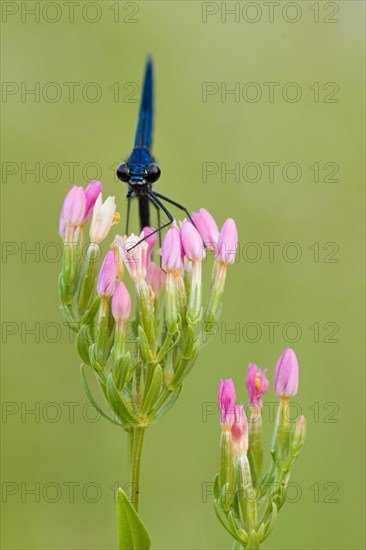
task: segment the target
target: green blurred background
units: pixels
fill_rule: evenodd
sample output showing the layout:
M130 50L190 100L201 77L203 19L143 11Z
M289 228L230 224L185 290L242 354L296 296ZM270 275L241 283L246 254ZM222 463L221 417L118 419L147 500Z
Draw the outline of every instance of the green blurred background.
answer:
M232 542L214 516L210 484L218 469L219 415L205 413L216 400L219 377L234 377L239 399L245 400L245 371L248 361L268 368L271 381L276 360L286 346L294 347L302 369L297 404L308 419L308 438L302 455L294 469L289 500L265 549L363 549L364 496L363 231L364 89L364 2L235 3L167 2L74 2L73 23L65 2L2 2L2 77L3 81L2 210L3 261L2 300L3 339L2 384L2 546L7 549L111 549L116 547L114 487L127 481L127 437L105 421L95 421L81 390L76 354L58 308L57 279L60 267L57 227L60 207L70 184L83 184L99 175L107 194L115 194L124 225L125 189L114 181L114 165L131 150L136 122L140 83L147 53L153 54L156 70L156 116L154 149L162 168L159 190L195 210L204 205L221 223L230 215L237 221L242 255L229 272L220 332L202 353L173 412L148 431L142 469L141 513L157 549L228 549ZM238 162L245 175L222 177L221 162L229 169ZM236 86L240 86L241 97L219 94ZM297 163L302 172L298 182L296 178L287 163ZM266 427L267 461L272 425L268 417ZM275 162L274 182L269 182L267 163ZM219 173L203 178L204 162ZM203 99L203 88L208 81L214 93ZM74 102L69 99L70 82L76 82ZM273 101L269 99L269 82L276 82ZM300 88L302 96L296 103L290 100ZM236 8L236 15L225 14L225 9ZM276 401L271 387L267 401ZM271 338L268 323L276 324ZM33 87L37 95L23 95ZM95 89L102 95L92 102ZM253 103L254 92L263 94ZM319 182L314 175L319 162Z

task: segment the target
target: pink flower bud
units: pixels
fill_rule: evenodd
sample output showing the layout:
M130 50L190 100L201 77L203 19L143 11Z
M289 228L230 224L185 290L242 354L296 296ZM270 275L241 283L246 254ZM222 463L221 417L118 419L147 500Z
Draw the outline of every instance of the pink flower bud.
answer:
M126 287L122 281L117 285L112 298L111 306L112 308L112 313L116 323L125 323L130 315L131 309L131 300L130 295Z
M182 225L180 230L180 234L181 242L184 253L188 260L193 261L199 261L201 262L204 256L204 247L202 239L198 231L191 222L185 221Z
M147 252L148 250L148 244L146 241L138 242L143 238L143 234L138 236L131 234L122 246L120 250L125 265L134 283L139 283L145 280L148 260Z
M146 226L148 227L144 227L142 232L143 234L142 238L144 238L148 245L147 254L149 259L150 259L152 251L156 243L157 237L157 233L151 234L156 230L152 227L150 227Z
M298 388L299 375L297 358L294 351L288 347L283 353L277 363L275 371L274 386L276 394L282 397L290 397L296 395Z
M244 405L236 405L235 409L234 420L231 430L233 441L235 454L238 456L246 455L248 450L248 424L247 419L244 408Z
M169 229L166 234L163 241L162 246L162 268L166 271L183 271L184 264L182 258L182 250L181 245L180 234L178 228L174 226Z
M223 225L219 235L216 253L215 255L217 262L227 265L235 262L236 251L238 244L238 235L237 228L235 222L232 218L228 218Z
M60 236L64 239L66 232L66 228L69 226L76 227L81 224L84 216L86 205L86 201L84 189L81 187L73 186L66 196L62 208L60 217L59 230Z
M151 261L147 268L146 278L146 282L152 289L155 295L158 296L165 287L165 282L166 276L163 270L158 267L155 263Z
M223 425L232 426L234 422L235 418L236 397L234 384L232 379L225 380L220 380L219 392L218 397L219 409L220 407L221 423Z
M108 296L112 296L114 292L116 279L116 265L115 261L114 252L111 250L107 252L107 253L102 264L99 274L97 284L97 291L99 295Z
M102 184L98 181L94 180L89 183L90 184L86 187L85 192L86 204L84 216L82 223L86 223L90 217L92 213L95 203L100 193L102 193Z
M269 385L269 381L267 380L266 375L267 369L264 369L263 371L254 364L249 364L247 370L246 385L249 397L250 403L251 404L259 405L261 408L263 403L261 398L263 394L267 391Z
M191 217L197 229L200 234L203 241L208 250L216 250L219 234L218 227L214 219L210 213L206 209L202 208L198 212L193 212Z

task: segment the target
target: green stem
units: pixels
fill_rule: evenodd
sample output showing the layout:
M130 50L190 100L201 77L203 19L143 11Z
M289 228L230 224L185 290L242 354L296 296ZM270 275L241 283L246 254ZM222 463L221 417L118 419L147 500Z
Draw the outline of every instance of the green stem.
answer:
M146 427L139 426L131 429L130 438L130 480L132 484L132 489L131 502L136 511L138 511L139 501L140 470L141 460L143 445L144 436Z

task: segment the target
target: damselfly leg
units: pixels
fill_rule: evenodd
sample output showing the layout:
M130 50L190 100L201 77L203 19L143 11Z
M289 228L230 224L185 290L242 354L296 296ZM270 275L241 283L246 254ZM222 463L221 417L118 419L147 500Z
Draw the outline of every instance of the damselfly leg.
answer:
M126 230L125 234L128 235L129 229L129 223L130 213L131 201L131 197L127 196L127 205L126 222Z
M193 223L193 221L189 212L184 206L177 202L165 196L160 193L154 191L154 195L159 198L171 204L181 210L185 212L191 222Z

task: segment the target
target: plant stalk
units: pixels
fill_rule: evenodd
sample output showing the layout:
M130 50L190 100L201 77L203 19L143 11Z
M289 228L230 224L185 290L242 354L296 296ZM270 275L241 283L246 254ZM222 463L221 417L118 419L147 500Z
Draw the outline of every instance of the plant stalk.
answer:
M132 486L131 503L138 513L139 499L140 471L142 451L143 447L144 436L146 427L138 426L131 429L130 437L129 441L130 449L130 479Z

